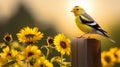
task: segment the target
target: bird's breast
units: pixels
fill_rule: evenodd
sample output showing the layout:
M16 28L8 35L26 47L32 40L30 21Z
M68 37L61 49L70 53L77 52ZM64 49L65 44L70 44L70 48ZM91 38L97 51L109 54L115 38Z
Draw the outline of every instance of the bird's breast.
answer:
M79 19L80 18L76 18L75 21L77 26L81 31L85 32L94 33L95 32L94 29L87 25L82 23Z

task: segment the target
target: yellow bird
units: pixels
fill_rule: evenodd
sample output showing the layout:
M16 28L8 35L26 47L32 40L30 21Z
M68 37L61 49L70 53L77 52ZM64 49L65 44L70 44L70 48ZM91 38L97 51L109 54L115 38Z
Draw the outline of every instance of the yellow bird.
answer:
M79 6L76 6L70 11L74 13L76 25L78 26L78 28L86 34L98 34L103 36L107 38L112 42L115 43L115 41L113 40L106 34L107 32L101 28L93 18L87 14L83 8ZM81 37L82 37L82 36L81 35Z

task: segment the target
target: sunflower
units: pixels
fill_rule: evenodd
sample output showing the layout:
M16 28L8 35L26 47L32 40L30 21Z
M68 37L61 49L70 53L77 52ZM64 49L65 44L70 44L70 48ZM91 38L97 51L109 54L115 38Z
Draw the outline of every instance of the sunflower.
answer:
M117 53L119 49L116 47L112 48L110 50L111 54L112 52L115 58L116 58L116 62L120 61L119 57L119 53L118 55Z
M59 34L55 36L54 41L55 46L56 50L62 54L63 56L66 52L66 54L70 55L70 51L71 53L70 48L70 39L66 38L63 34Z
M1 58L5 59L6 60L10 60L14 58L16 58L17 54L18 56L18 51L14 49L10 49L8 46L4 48L2 53L0 53Z
M36 67L53 67L53 64L51 63L46 59L44 58L46 57L39 57L41 58L37 59L36 63L33 65Z
M117 62L119 62L120 64L120 49L118 49L118 51L116 52L117 58L118 56Z
M39 50L37 46L34 46L30 45L28 46L27 46L23 52L23 54L25 57L25 58L29 60L30 59L34 57L35 58L37 58L40 54L41 56L41 50Z
M113 67L114 63L116 60L116 58L115 58L113 53L105 51L103 52L102 52L101 56L101 60L103 67Z
M35 43L43 37L43 33L39 32L37 27L31 28L27 27L23 27L25 28L21 29L19 33L17 33L17 35L19 42L26 43L27 44L31 44Z

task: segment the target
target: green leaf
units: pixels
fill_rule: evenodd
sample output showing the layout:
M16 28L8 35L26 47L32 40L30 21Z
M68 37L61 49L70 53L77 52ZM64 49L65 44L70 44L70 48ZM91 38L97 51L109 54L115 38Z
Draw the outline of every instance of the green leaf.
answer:
M13 61L10 61L1 66L2 67L8 67L18 61L14 60L11 60Z

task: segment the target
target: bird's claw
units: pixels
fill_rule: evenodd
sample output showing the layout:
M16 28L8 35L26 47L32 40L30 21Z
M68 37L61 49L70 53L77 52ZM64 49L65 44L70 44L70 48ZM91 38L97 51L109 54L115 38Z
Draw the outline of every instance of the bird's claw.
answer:
M86 38L81 35L80 37L76 37L79 38Z
M91 38L89 35L87 38Z

